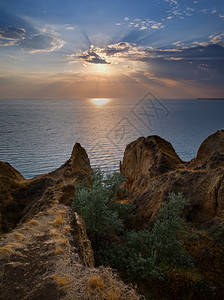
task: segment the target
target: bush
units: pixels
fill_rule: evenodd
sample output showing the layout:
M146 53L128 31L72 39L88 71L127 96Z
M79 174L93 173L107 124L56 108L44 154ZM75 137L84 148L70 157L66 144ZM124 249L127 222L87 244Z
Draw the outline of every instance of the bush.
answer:
M127 221L130 217L134 206L121 201L128 196L127 190L121 185L125 180L124 176L119 173L110 174L104 177L101 171L97 168L90 177L90 182L86 181L82 186L76 186L76 192L72 204L73 209L81 215L86 223L87 231L95 252L95 259L97 264L108 265L132 277L145 279L154 278L161 279L171 270L178 267L193 267L192 260L185 250L184 240L191 239L196 236L190 231L181 215L185 206L189 204L182 194L170 193L168 203L163 204L151 231L143 230L139 231L131 230L127 231Z
M131 214L130 213L133 208L133 204L129 204L119 200L120 198L125 199L128 195L127 190L121 184L127 179L120 173L109 174L105 177L99 169L95 169L90 178L90 182L86 181L80 186L76 186L76 191L75 195L72 199L72 208L81 215L85 222L87 228L87 232L92 243L95 248L102 239L106 239L110 237L114 234L120 234L124 229L124 223Z
M173 193L169 195L170 203L164 203L151 231L145 231L147 230L125 232L122 238L122 243L115 243L104 245L99 249L98 258L101 263L105 262L113 267L134 277L141 277L142 279L157 278L162 279L169 269L171 270L177 267L193 267L192 260L185 250L184 239L195 238L195 235L188 230L188 228L183 219L180 215L187 203L181 194L176 195Z

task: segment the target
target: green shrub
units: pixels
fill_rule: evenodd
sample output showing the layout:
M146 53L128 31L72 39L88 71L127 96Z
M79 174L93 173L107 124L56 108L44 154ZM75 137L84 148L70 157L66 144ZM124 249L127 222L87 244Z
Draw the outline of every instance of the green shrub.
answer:
M123 199L128 196L126 189L121 185L126 179L122 174L118 173L109 174L105 177L99 169L95 169L90 178L90 182L85 181L82 186L76 186L76 191L75 195L72 199L72 208L81 215L85 222L90 240L95 248L99 244L100 240L108 238L114 234L120 234L124 228L124 222L128 219L124 216L130 216L130 213L133 208L133 204L130 204L119 201L122 196Z
M83 217L86 224L88 235L92 243L95 254L96 263L110 266L132 277L146 279L153 278L162 279L171 270L178 267L193 267L192 260L185 250L184 240L195 238L195 235L190 231L181 215L185 206L188 205L188 201L180 194L170 193L168 202L163 204L151 231L143 230L139 231L131 230L127 231L127 225L130 220L134 206L123 201L128 195L127 191L122 184L125 180L124 176L119 173L110 174L104 177L103 173L98 168L92 174L89 182L85 181L82 186L76 186L76 193L72 200L72 208Z
M122 238L122 243L108 243L107 245L103 245L99 250L98 255L99 262L108 264L133 277L141 277L142 279L157 278L161 279L168 271L176 267L193 267L192 260L185 250L184 239L195 238L195 235L188 230L188 228L183 219L180 215L187 203L181 194L175 195L173 192L169 197L169 203L164 203L151 231L145 231L147 230L125 232Z

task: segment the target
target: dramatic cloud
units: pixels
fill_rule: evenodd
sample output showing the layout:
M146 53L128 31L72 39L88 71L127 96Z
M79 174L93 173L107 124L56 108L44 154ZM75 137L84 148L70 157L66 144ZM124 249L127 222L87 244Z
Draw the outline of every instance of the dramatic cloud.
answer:
M57 38L55 33L52 33L48 34L45 30L37 34L28 34L24 28L18 28L11 26L1 26L0 29L0 46L17 46L23 49L23 50L31 52L31 53L43 51L41 52L48 52L53 51L59 49L63 46L63 41L58 38Z
M148 75L143 78L147 77L148 81L164 79L165 78L172 80L196 80L200 82L220 83L224 77L224 47L223 40L224 34L218 35L211 35L208 42L202 44L195 42L191 45L183 47L179 41L173 44L176 47L164 49L148 47L142 47L135 44L124 42L109 45L104 48L94 48L93 46L88 50L74 54L69 57L70 61L81 61L85 63L98 64L108 64L122 66L125 68L132 64L135 71L136 72L143 70L149 70L150 78Z
M103 57L104 56L100 53L103 52L100 48L95 48L92 46L91 45L90 49L76 54L69 55L68 57L70 62L82 61L83 63L90 64L111 64Z

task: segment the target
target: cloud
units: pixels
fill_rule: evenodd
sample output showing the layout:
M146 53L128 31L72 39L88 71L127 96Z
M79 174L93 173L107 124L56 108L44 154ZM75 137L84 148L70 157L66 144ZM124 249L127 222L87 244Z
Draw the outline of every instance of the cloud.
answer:
M25 37L26 32L25 29L21 28L17 28L12 26L1 26L0 29L0 46L11 46L16 45L19 41L24 39Z
M110 64L110 62L106 61L102 54L102 50L99 48L94 48L92 45L89 50L83 51L82 51L79 53L69 55L68 58L70 62L74 62L81 61L86 64Z
M72 26L69 26L64 29L69 30L74 30L76 28Z
M131 20L130 18L126 17L125 17L123 21L123 22L116 23L117 26L126 25L126 26L136 28L136 29L141 31L144 30L148 30L152 29L153 30L158 29L156 30L165 28L165 26L162 22L158 22L154 20L148 19L139 19L141 18Z
M63 42L59 39L53 36L48 35L44 34L35 34L37 35L32 35L27 37L19 42L19 44L18 44L23 50L28 51L31 53L40 52L49 52L54 51L63 47Z
M23 39L26 32L25 29L21 28L16 28L12 26L1 26L0 29L0 38L6 39L9 40L18 40Z
M120 69L123 65L123 71L132 70L138 71L143 69L150 71L150 80L162 78L168 80L188 80L186 81L194 80L200 82L217 84L223 82L224 76L224 45L223 43L224 33L217 35L211 35L208 40L209 41L203 43L195 42L188 46L184 46L180 41L175 42L173 47L163 48L142 47L132 43L122 42L111 44L106 47L98 48L92 46L89 50L83 51L70 57L70 61L81 61L85 63L96 64L105 64L117 65Z
M53 51L59 49L63 46L63 41L58 38L57 39L57 34L55 32L47 33L46 30L41 29L39 33L31 34L27 32L24 28L19 28L12 26L1 26L0 29L0 46L16 46L21 48L22 49L31 53L40 52L48 52Z

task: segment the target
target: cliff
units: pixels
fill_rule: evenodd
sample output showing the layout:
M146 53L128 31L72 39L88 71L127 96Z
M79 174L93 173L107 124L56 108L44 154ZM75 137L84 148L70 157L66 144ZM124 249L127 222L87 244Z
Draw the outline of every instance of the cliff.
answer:
M111 269L103 267L98 268L94 268L94 261L92 248L86 233L85 225L82 219L67 206L63 204L58 204L36 214L34 218L22 224L10 233L5 236L0 242L0 262L1 266L0 273L0 299L9 300L17 300L24 299L31 300L43 299L47 300L58 299L78 300L83 299L140 299L136 294L134 290L124 284Z
M71 198L75 192L74 184L78 185L91 174L92 170L86 152L77 142L73 149L71 157L64 165L52 172L27 180L9 164L0 161L0 221L2 236L0 243L0 299L8 300L27 299L33 300L42 299L66 299L70 300L91 299L140 299L135 290L124 284L110 268L100 267L95 269L92 247L86 232L85 224L81 217L70 208Z
M183 162L178 156L170 143L157 136L152 136L145 138L140 138L127 146L124 155L123 161L121 164L121 172L127 176L128 180L127 184L132 193L132 199L136 206L136 224L140 227L152 224L160 208L162 202L167 200L168 194L173 191L176 193L181 192L184 196L190 200L190 206L185 213L188 221L197 226L207 225L211 226L215 223L222 223L224 219L224 131L218 131L206 139L199 148L196 158L189 162Z
M81 184L84 179L88 178L92 171L87 153L77 142L74 147L70 158L64 165L52 172L37 176L28 180L7 163L0 162L0 231L2 235L0 242L0 299L8 300L23 299L145 299L136 294L135 290L124 284L111 269L103 267L95 268L92 247L87 235L84 221L70 209L71 197L75 192L75 185ZM190 286L197 296L188 292L188 299L205 299L212 295L213 299L221 299L224 289L223 271L224 265L224 245L223 241L224 225L224 131L218 131L206 139L199 148L196 158L189 162L183 162L179 157L170 143L158 136L142 137L126 146L123 161L120 165L121 172L127 176L127 186L131 193L130 200L135 203L133 229L146 228L151 228L163 202L167 200L170 192L183 193L184 197L189 199L190 205L185 209L184 216L187 222L192 226L192 230L198 229L199 240L186 241L185 248L192 258L195 268L184 273L180 270L174 269L168 282L153 280L146 283L139 282L140 289L154 299L174 299L174 293L179 296L183 291L188 291ZM205 289L192 286L198 280L186 282L187 278L199 278L202 276Z
M0 162L0 224L0 232L7 232L14 228L19 221L23 221L28 218L32 218L34 214L48 207L55 202L70 204L70 197L75 193L74 184L78 184L92 172L90 165L89 159L85 150L78 142L74 146L71 157L64 165L52 172L34 177L33 179L24 179L22 175L11 166L8 163Z

